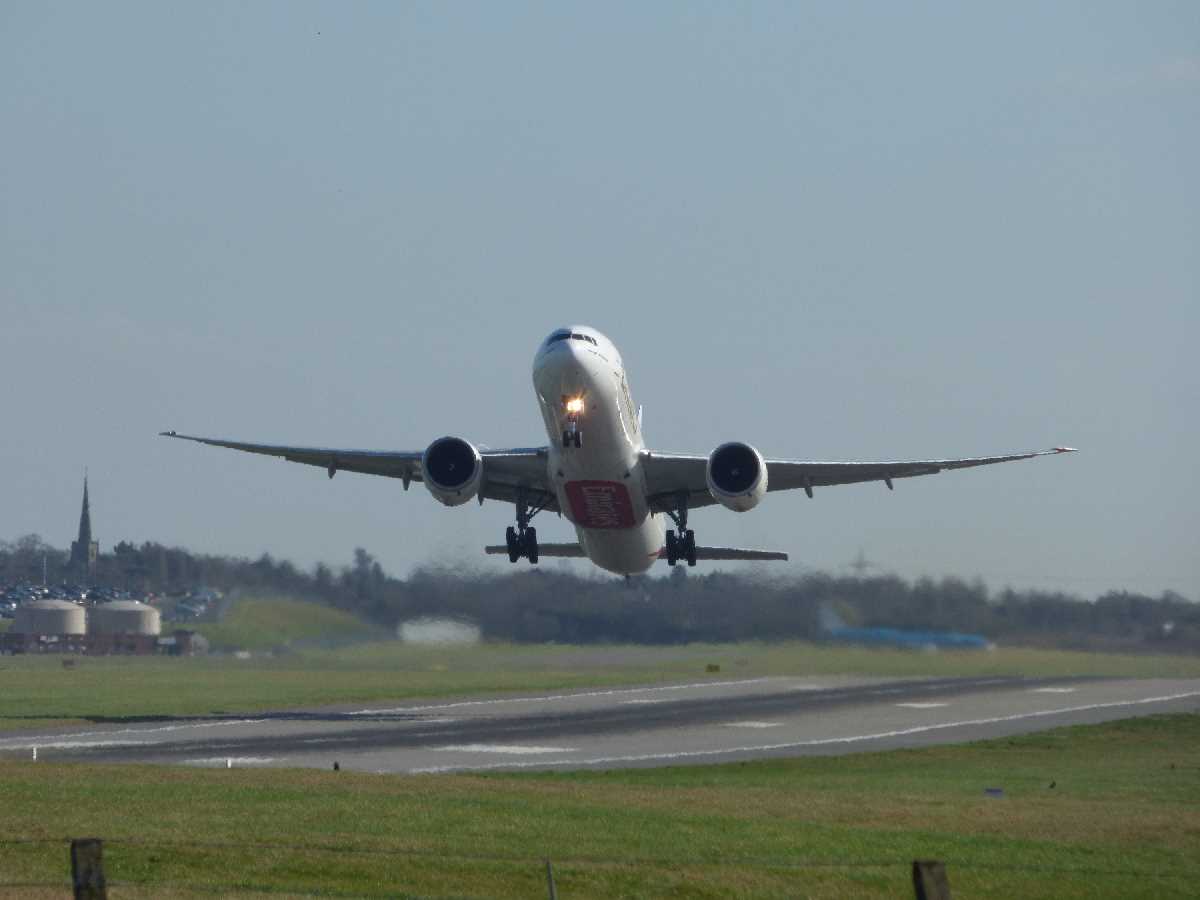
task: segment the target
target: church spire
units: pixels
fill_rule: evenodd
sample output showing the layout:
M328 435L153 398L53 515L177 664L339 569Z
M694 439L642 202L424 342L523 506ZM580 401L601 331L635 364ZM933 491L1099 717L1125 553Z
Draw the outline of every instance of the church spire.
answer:
M86 547L91 543L91 526L89 504L87 474L85 469L85 475L81 516L79 526L78 541L81 546Z
M85 468L84 488L78 536L78 540L72 542L70 564L73 570L87 582L94 573L98 557L98 543L93 540L91 523L87 473Z

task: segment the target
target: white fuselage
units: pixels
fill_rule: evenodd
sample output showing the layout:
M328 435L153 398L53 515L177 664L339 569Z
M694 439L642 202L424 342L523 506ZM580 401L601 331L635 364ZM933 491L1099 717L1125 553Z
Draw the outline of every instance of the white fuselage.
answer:
M554 332L540 347L533 363L533 383L549 439L548 475L563 515L575 526L580 544L590 560L600 567L621 575L645 572L659 555L665 534L662 516L650 513L639 455L644 446L638 414L630 395L622 361L613 343L593 328L575 327ZM564 434L579 431L581 446L564 446Z

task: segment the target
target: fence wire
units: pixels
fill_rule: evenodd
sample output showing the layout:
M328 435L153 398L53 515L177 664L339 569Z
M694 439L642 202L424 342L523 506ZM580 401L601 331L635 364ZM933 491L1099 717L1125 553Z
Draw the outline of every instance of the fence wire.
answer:
M341 844L140 839L130 837L101 840L106 848L137 850L249 851L298 853L415 860L529 866L531 872L545 865L545 857L491 853L448 853L430 849L365 847ZM565 875L569 869L612 866L744 868L803 871L847 871L891 869L909 870L913 864L912 859L806 859L739 856L675 857L608 857L586 856L551 857L552 863ZM419 900L476 900L480 895L458 894L419 894L382 888L373 892L308 887L297 884L261 884L250 881L228 882L184 882L174 879L107 879L108 887L150 890L164 887L195 894L222 894L240 892L268 895L300 893L317 897L397 896ZM948 871L965 873L1010 871L1043 875L1079 875L1149 879L1200 879L1200 867L1175 870L1042 864L1011 863L942 859ZM0 891L5 893L42 888L70 890L71 880L0 880ZM54 846L69 850L71 837L27 837L23 838L0 838L0 848Z

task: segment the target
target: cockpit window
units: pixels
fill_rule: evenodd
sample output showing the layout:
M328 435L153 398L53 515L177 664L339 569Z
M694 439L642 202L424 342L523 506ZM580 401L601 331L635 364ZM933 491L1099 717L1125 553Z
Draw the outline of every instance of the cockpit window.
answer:
M594 346L598 346L598 342L594 338L589 335L564 330L553 333L546 341L547 346L554 343L568 339L588 342Z

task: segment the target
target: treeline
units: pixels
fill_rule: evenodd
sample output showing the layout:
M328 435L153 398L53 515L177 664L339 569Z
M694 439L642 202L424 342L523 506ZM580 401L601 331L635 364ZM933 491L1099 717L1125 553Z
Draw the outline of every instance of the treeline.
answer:
M624 580L601 575L582 576L552 567L519 567L501 574L423 567L404 580L390 576L366 550L356 549L351 564L335 569L321 563L307 571L267 555L254 559L201 555L155 543L121 543L99 559L94 581L147 594L180 594L198 587L267 592L318 600L387 626L422 616L465 618L478 624L486 638L520 641L674 643L752 639L821 638L831 623L854 626L968 632L1004 643L1032 643L1083 648L1200 651L1200 606L1171 591L1156 597L1111 590L1089 602L1065 593L1007 589L993 594L982 582L954 578L906 580L893 576L847 577L818 573L786 578L674 568L668 574ZM49 582L71 581L66 554L33 535L0 545L0 581L41 580L44 560Z

